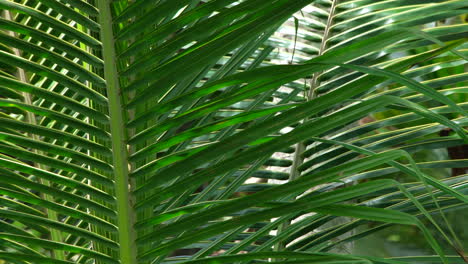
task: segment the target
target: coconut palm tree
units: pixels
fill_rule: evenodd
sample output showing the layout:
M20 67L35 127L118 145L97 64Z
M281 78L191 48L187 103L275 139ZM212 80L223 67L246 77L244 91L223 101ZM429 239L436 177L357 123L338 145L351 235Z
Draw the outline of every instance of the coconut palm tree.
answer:
M352 0L0 0L0 204L0 263L269 263L415 263L423 261L458 263L464 260L463 242L446 216L447 212L462 209L468 205L466 168L467 83L466 62L468 52L466 15L468 8L467 0L390 0L386 1ZM353 254L338 249L394 225L415 226L433 251L424 256L392 257ZM449 169L459 169L453 176Z

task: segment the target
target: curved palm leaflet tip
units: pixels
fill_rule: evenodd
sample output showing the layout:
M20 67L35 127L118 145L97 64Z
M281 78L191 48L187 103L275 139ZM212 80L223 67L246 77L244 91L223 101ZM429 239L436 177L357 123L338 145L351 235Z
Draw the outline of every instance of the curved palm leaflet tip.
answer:
M464 0L350 0L0 0L0 263L120 263L125 264L228 263L460 263L467 260L463 242L447 214L465 209L468 205L467 144L467 112L468 2ZM431 250L424 256L394 257L352 253L354 244L395 225L414 227Z

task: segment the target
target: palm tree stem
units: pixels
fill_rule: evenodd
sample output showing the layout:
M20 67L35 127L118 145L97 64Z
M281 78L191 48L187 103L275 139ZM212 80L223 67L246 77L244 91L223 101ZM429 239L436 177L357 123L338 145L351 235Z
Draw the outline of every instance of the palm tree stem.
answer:
M296 144L295 149L293 160L291 167L288 181L292 181L300 177L301 173L298 169L303 164L304 160L303 153L307 147L305 142L300 142ZM332 0L332 2L324 31L324 34L320 46L319 51L317 56L321 55L325 52L327 45L328 38L330 37L330 31L333 24L333 19L335 12L336 7L338 0ZM314 73L310 82L310 88L305 95L307 101L313 100L316 96L316 89L319 84L318 78L322 72L318 72ZM287 220L278 227L277 233L280 233L290 225L291 221ZM280 242L275 245L275 250L279 251L283 250L286 246L284 242ZM308 119L303 120L307 121Z
M332 2L324 31L324 33L317 56L322 56L325 51L327 47L327 43L330 36L330 34L331 28L333 24L333 20L337 3L338 3L338 0L332 0ZM322 72L317 72L313 74L313 76L309 86L311 86L306 97L308 101L312 100L316 95L316 88L318 87L319 83L318 79Z
M133 198L129 185L129 170L128 151L126 141L124 106L121 100L121 90L117 68L116 53L115 48L112 17L110 0L101 0L96 2L100 13L99 18L99 22L101 26L101 40L103 48L104 74L107 84L108 105L110 118L110 130L112 137L112 144L114 176L117 213L118 215L117 224L119 231L118 239L120 244L119 255L120 263L133 264L137 264L137 259L134 228L133 229L135 213L132 206Z

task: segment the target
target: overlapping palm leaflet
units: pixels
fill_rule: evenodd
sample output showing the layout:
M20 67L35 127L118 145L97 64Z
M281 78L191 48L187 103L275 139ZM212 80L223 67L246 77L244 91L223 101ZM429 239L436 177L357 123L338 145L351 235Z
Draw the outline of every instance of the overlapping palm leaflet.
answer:
M447 212L466 209L468 204L466 167L467 85L466 61L468 53L466 16L468 8L467 0L314 0L0 0L0 263L269 263L419 263L425 261L456 263L463 261L463 243L450 221L441 221ZM363 256L337 250L342 246L365 240L368 235L395 225L411 225L418 229L432 250L425 256L405 257Z

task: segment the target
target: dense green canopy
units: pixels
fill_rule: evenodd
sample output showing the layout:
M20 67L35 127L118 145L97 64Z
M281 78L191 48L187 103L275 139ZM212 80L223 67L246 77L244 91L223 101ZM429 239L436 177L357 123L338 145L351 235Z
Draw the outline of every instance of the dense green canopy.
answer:
M79 0L0 0L0 263L119 263L123 264L190 263L390 263L460 263L466 260L459 224L448 215L468 207L467 92L468 2L464 0ZM410 257L352 253L353 244L394 225L412 226L431 251L427 255Z

